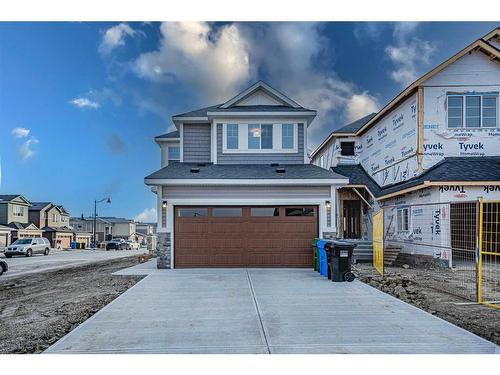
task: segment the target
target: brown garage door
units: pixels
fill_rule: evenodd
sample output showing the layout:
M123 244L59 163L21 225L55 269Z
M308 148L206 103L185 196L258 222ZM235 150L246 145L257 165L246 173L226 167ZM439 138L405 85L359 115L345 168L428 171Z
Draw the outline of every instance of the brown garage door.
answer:
M229 207L175 207L175 267L312 267L311 241L318 236L318 211L317 206L291 206Z

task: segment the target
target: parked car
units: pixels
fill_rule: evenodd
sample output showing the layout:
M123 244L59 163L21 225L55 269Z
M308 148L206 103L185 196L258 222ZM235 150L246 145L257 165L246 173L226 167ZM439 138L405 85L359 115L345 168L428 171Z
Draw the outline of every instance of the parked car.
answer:
M127 250L136 250L140 248L140 244L137 242L129 240L128 240L124 242L128 245Z
M1 260L0 261L0 276L5 272L7 272L8 268L8 266L6 262Z
M127 249L128 246L126 242L124 241L115 240L111 240L106 243L106 250L123 250Z
M34 254L40 254L49 255L50 249L50 243L47 238L41 237L39 238L26 238L17 240L6 248L4 252L6 258L10 258L14 255L23 255L30 258Z

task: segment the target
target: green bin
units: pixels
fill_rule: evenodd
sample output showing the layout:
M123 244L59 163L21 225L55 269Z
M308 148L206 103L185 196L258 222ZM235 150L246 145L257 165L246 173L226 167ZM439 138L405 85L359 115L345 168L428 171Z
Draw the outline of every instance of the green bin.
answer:
M320 262L319 253L317 245L318 239L314 239L312 243L313 249L313 266L315 271L319 272L320 270Z

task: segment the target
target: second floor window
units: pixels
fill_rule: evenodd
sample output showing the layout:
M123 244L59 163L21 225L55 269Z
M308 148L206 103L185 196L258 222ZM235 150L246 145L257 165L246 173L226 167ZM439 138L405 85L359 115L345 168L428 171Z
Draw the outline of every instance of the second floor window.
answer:
M264 124L260 125L248 124L248 149L273 149L273 124Z
M292 124L283 124L282 127L282 148L285 149L293 149L294 147L294 125Z
M227 149L238 149L239 147L239 125L237 124L228 124L227 127L226 132L227 140L226 138L226 143Z
M168 149L168 160L171 161L179 161L180 159L180 147L178 146L169 146Z
M447 120L449 128L480 128L497 127L498 95L492 94L472 94L470 95L449 95L447 99L448 120Z
M355 142L342 142L340 143L341 149L341 155L344 156L354 156L355 154Z
M21 217L24 216L24 207L22 206L14 205L13 208L13 216Z

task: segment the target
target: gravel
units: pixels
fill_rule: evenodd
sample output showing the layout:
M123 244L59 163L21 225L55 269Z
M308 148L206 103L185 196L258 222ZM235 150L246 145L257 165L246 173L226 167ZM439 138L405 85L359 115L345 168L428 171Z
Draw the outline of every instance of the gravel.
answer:
M40 353L114 299L139 281L141 277L127 277L110 275L115 271L137 264L137 257L129 257L50 272L44 272L12 279L0 280L0 353Z

